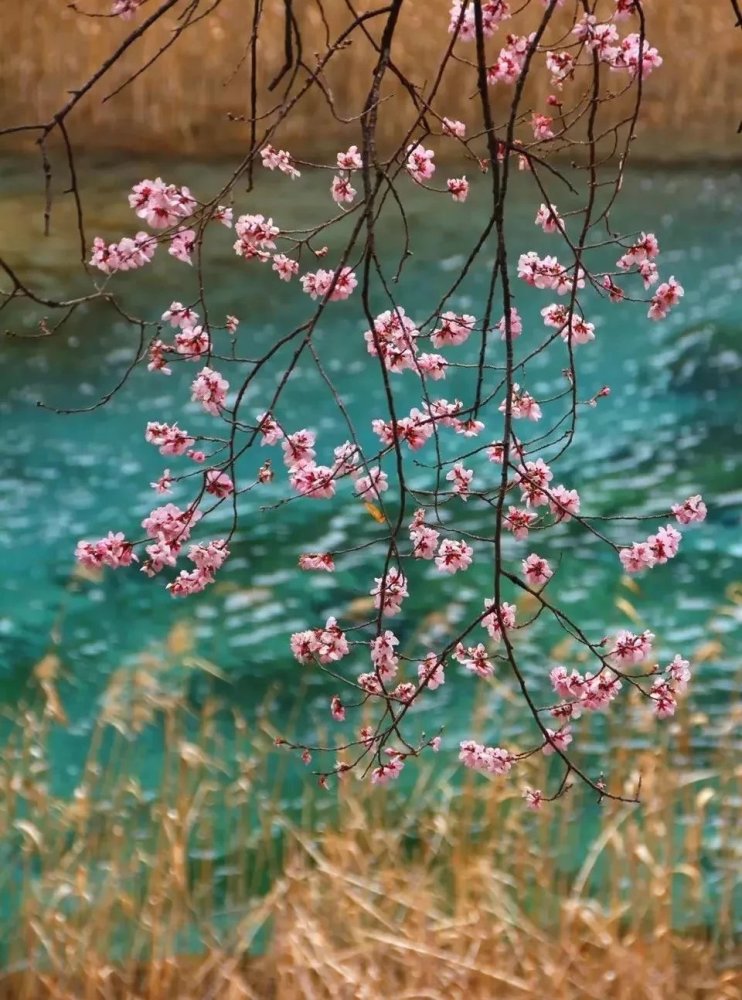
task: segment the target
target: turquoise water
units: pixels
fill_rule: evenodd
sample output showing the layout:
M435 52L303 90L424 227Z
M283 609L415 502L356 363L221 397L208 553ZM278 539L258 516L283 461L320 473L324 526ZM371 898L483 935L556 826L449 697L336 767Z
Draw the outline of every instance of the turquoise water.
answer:
M331 503L290 503L277 512L247 509L218 586L182 604L134 569L70 583L75 541L114 529L133 535L154 501L149 485L168 463L143 438L147 419L177 419L188 429L207 426L187 398L192 369L182 365L169 380L140 370L108 405L91 413L61 416L35 406L87 407L116 384L136 349L136 334L104 304L87 307L53 338L0 340L0 702L9 709L32 694L31 669L51 646L56 626L62 669L59 691L71 725L57 734L56 781L71 788L110 675L165 639L176 621L192 622L198 655L217 665L229 680L230 696L248 715L272 689L279 714L294 701L298 668L288 649L288 635L345 609L369 589L371 573L362 553L347 556L333 577L300 575L294 568L301 551L343 547L374 537L375 525L361 504L344 494ZM558 480L579 489L586 513L653 512L700 490L709 504L709 522L687 532L677 560L640 580L640 595L621 587L616 557L566 526L539 541L539 551L560 563L559 600L589 635L631 625L616 598L627 598L658 636L659 654L690 654L713 638L720 646L700 667L692 699L707 720L693 729L694 760L703 764L717 741L717 724L728 707L740 658L739 604L729 599L730 590L742 577L740 390L742 383L742 175L634 171L613 222L623 230L653 229L660 237L662 275L675 274L687 290L680 306L662 324L649 324L641 307L616 307L586 295L586 314L596 325L597 341L578 352L584 397L608 383L614 391L581 424L574 446L558 463ZM255 353L308 315L306 296L232 255L230 233L217 227L209 257L210 315L240 317L239 343L245 354ZM83 286L74 268L75 244L62 234L70 211L59 203L50 240L38 240L40 205L35 165L11 163L0 176L0 216L7 257L49 296ZM431 197L413 190L409 205L414 254L403 272L398 299L412 317L426 317L458 267L487 206L475 190L469 202L441 218L430 215ZM383 411L382 384L365 351L360 303L354 299L330 307L315 342L358 425L362 443L371 445L370 418ZM402 641L444 639L489 593L490 567L484 558L466 574L442 582L429 566L415 566L399 631ZM90 233L114 239L135 229L124 195L131 184L155 171L208 197L220 182L218 168L171 164L84 166L83 186ZM173 299L195 299L195 275L162 253L152 269L114 279L129 309L156 319ZM347 436L318 372L302 362L290 386L289 424L313 427L328 450ZM324 183L268 178L261 203L245 198L243 210L262 211L297 227L321 217L329 205ZM554 244L534 227L529 179L518 176L509 220L512 258L529 248L548 253ZM475 685L462 675L436 693L450 748L466 735ZM527 675L545 679L560 632L543 619L520 642ZM525 384L538 398L561 388L564 359L546 354L531 361ZM526 328L517 350L535 347L542 329L537 311L551 299L519 284L516 300ZM450 300L452 309L480 314L491 252ZM303 696L318 707L303 714L309 737L334 687L302 673ZM44 311L15 306L5 311L3 327L31 336ZM249 413L265 409L277 375L274 367L251 389ZM470 372L456 371L441 386L441 395L470 399ZM391 215L382 221L381 243L389 254L400 251L399 224ZM273 453L277 479L259 495L266 507L285 495L279 454ZM402 409L420 403L411 375L398 382ZM493 739L529 739L526 720L521 731L488 733ZM482 515L467 510L467 528L487 531ZM595 742L580 749L603 759L609 749ZM256 450L246 467L257 468L269 449ZM228 528L226 516L208 530L211 537Z

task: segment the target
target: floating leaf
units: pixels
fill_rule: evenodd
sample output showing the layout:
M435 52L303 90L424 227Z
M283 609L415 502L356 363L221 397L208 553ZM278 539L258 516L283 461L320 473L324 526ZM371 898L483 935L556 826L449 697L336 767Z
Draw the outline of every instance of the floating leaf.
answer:
M364 504L366 510L377 523L385 523L386 519L383 513L377 506L372 503L367 501Z

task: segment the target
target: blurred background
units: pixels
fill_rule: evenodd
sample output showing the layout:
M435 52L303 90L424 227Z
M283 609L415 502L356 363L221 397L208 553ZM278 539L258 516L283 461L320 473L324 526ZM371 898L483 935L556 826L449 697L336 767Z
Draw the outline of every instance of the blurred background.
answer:
M169 380L139 370L104 408L66 417L40 407L90 407L116 384L137 350L137 332L103 302L84 307L57 335L34 340L48 311L18 300L4 311L0 361L0 947L7 997L460 997L662 997L739 997L740 865L741 480L742 178L736 85L742 47L729 4L653 1L647 32L666 64L650 78L636 155L612 221L620 231L656 231L664 274L675 274L687 293L668 321L649 325L643 312L584 296L597 339L579 355L586 393L612 386L559 464L559 479L579 490L592 514L648 513L702 491L710 510L708 522L688 532L675 562L637 581L621 578L614 558L564 524L544 541L542 554L560 564L560 601L592 636L625 628L654 630L660 662L678 652L694 662L695 681L676 718L660 726L629 696L620 714L580 721L574 747L590 772L644 785L644 807L599 806L579 788L542 815L523 814L520 787L559 781L552 761L533 761L511 782L461 775L455 748L463 737L525 746L534 739L506 675L485 687L454 671L419 727L446 724L441 755L374 797L353 776L331 794L317 792L305 766L272 745L276 736L328 739L330 683L299 668L288 650L288 635L335 614L345 622L365 619L368 566L361 554L345 558L332 577L301 576L295 562L306 549L337 549L373 538L376 523L352 497L245 516L218 584L183 604L135 571L94 574L73 566L76 539L121 529L132 537L153 504L150 486L168 462L143 440L147 420L178 418L189 429L206 430L209 421L187 402L191 373L177 369ZM135 230L125 194L141 178L161 176L208 200L248 145L249 125L226 120L248 110L244 58L251 14L246 4L225 0L144 74L105 104L100 102L166 42L173 20L134 47L95 99L83 101L70 122L88 233L112 240ZM7 53L0 66L2 125L47 119L133 26L30 0L6 16ZM52 234L43 237L43 174L22 134L0 161L0 250L9 263L43 296L68 295L85 289L62 151L54 147ZM207 239L209 314L241 318L240 336L256 352L306 317L306 298L233 255L231 233L216 226ZM488 201L481 178L466 204L440 212L434 196L410 185L405 194L414 252L398 288L409 315L422 318L461 262ZM485 559L453 582L414 566L400 639L408 647L444 642L481 604L491 572ZM384 389L368 362L354 299L329 309L315 342L367 445ZM261 173L258 193L235 192L237 211L259 211L295 228L318 224L331 208L327 177L307 170L300 183ZM161 252L149 269L114 279L126 309L150 319L198 294L193 271ZM314 368L305 364L292 377L286 422L316 429L326 449L345 438L335 406ZM447 2L407 4L398 63L428 79L447 23ZM580 650L542 620L519 637L519 653L533 689L546 696L552 663L582 664ZM353 139L310 97L279 140L306 158L345 148ZM512 251L550 252L550 240L536 229L533 182L517 174L507 220ZM369 50L342 52L327 82L344 114L355 114L366 92ZM283 4L267 4L258 66L266 84L283 63ZM451 299L451 309L478 313L492 259L486 255ZM560 388L562 361L542 354L529 365L528 388L540 398ZM444 113L467 120L466 67L453 66L443 85ZM525 352L539 340L541 297L516 289ZM281 353L251 389L250 412L264 411L285 358ZM380 222L379 243L390 261L403 246L398 218L388 212ZM325 29L317 7L303 4L295 14L321 50ZM393 101L381 118L382 136L391 143L405 115ZM472 382L463 368L447 378L447 397L468 398ZM348 19L343 3L325 6L332 33ZM259 497L267 507L285 494L281 474ZM412 383L399 383L402 408L420 403ZM332 261L349 229L341 225L328 241ZM486 532L475 511L465 513L467 529ZM267 457L264 448L243 466L248 475ZM259 109L274 101L262 87Z

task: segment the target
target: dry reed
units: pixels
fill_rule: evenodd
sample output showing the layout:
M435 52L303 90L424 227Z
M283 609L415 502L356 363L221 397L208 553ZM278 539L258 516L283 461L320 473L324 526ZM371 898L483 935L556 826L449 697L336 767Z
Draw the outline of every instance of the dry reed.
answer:
M734 710L712 730L717 748L698 771L680 765L694 726L710 724L687 710L668 737L652 750L617 749L612 767L633 781L636 766L643 772L643 807L562 802L537 815L523 809L517 782L458 772L443 759L437 771L421 771L413 789L378 792L346 776L337 796L307 791L300 806L289 807L283 797L288 755L271 750L274 735L265 714L252 725L212 697L196 709L183 694L190 670L214 672L210 665L192 659L189 630L177 625L164 649L114 673L102 702L87 758L72 796L55 792L52 762L57 728L66 722L58 687L59 661L50 653L34 670L40 693L36 705L16 712L0 758L0 895L5 901L6 972L0 976L2 1000L294 1000L301 998L445 1000L548 997L552 1000L732 1000L741 996L742 970L734 962L733 900L739 861L739 767L732 750L740 712ZM594 817L596 835L581 833L576 818ZM163 755L160 775L150 775L152 753ZM523 779L540 782L543 757Z
M243 0L223 0L216 10L183 36L153 67L106 104L101 100L153 56L172 33L179 8L140 40L84 101L68 123L83 148L207 155L245 150L249 138L246 125L227 121L228 115L248 112L248 44L251 15ZM664 55L665 65L647 83L644 114L637 150L648 158L709 160L739 157L739 70L742 63L742 33L735 29L729 0L654 0L647 4L648 38ZM0 64L0 125L47 120L64 103L70 90L87 80L131 28L131 22L79 16L64 3L24 0L3 11L4 56ZM447 40L448 0L410 0L403 9L398 45L392 54L400 68L421 84L430 80ZM342 115L358 114L365 97L374 53L371 45L360 38L333 58L324 77ZM280 135L301 156L323 151L348 135L331 117L319 89L312 88ZM264 23L259 48L261 113L276 102L265 88L283 62L283 0L264 0ZM452 64L445 75L437 107L444 114L466 120L470 103L466 66ZM325 49L325 32L317 3L293 5L301 27L305 57ZM383 106L380 136L396 138L409 119L410 106L402 94ZM341 0L324 4L333 34L349 21L348 10ZM548 81L536 78L524 94L527 106L543 106ZM571 14L568 5L555 15L555 36ZM86 9L108 11L111 3L90 1ZM513 18L508 30L528 30L524 19ZM369 9L382 0L365 0L358 9Z

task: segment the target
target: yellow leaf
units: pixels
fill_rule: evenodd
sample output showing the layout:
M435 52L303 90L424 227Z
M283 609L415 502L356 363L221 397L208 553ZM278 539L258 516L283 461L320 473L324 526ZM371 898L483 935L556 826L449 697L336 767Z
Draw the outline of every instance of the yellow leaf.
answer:
M364 505L367 511L377 523L385 523L386 519L384 515L377 506L369 502L365 502Z
M638 625L640 625L642 620L639 614L632 604L626 599L622 597L618 597L615 601L615 606L627 616L631 620Z
M637 581L632 577L627 575L623 575L621 580L622 585L631 591L636 594L641 594L641 589Z

